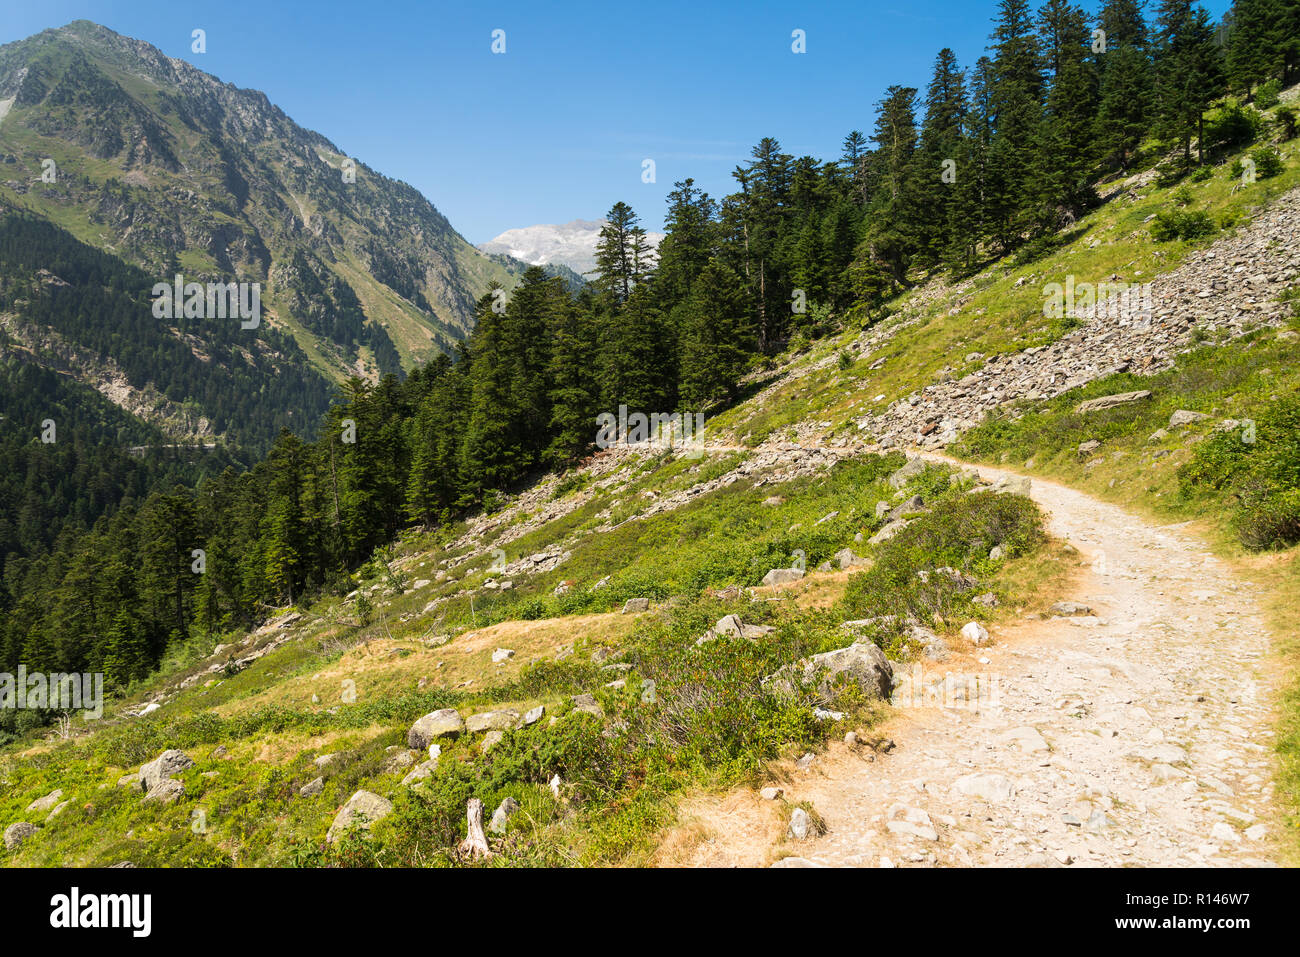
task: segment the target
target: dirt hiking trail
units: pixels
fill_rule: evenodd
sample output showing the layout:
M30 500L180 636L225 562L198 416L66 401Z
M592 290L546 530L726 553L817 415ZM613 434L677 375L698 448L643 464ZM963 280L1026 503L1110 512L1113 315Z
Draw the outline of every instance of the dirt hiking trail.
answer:
M771 847L773 804L749 795L701 814L708 837L691 854L690 863L705 865L763 864L789 853L776 866L1259 866L1273 861L1273 734L1267 671L1269 642L1252 584L1239 580L1204 544L1178 526L1156 527L1125 511L1058 484L1033 479L1030 496L1044 509L1050 534L1078 548L1085 561L1072 599L1083 607L1068 617L1016 621L992 629L992 645L955 651L948 660L922 662L926 680L978 674L996 686L995 700L949 707L927 705L899 708L881 729L897 746L886 755L838 744L803 769L792 769L784 789L787 802L810 801L829 827L822 837ZM1017 476L996 468L975 467L988 480ZM915 675L912 665L899 665L898 676Z

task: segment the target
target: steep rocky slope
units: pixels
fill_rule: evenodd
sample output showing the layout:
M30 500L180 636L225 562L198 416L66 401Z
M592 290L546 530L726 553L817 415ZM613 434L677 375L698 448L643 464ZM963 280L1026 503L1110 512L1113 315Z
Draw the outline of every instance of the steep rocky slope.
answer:
M346 156L323 135L301 128L258 91L239 89L143 43L84 20L0 47L0 204L29 211L69 230L79 239L138 265L161 282L180 271L193 281L258 281L265 284L263 303L270 323L292 333L320 371L337 380L356 372L371 376L429 359L468 334L475 300L493 279L509 284L513 268L476 251L418 191Z

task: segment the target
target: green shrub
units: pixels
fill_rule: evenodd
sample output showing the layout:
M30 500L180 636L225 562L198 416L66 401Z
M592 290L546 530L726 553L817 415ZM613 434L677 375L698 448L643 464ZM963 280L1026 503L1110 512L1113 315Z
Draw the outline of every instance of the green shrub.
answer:
M1300 541L1300 397L1290 396L1267 407L1255 422L1243 422L1233 429L1219 431L1197 445L1191 459L1179 471L1180 489L1189 497L1202 489L1232 492L1238 501L1234 526L1243 545L1254 550L1290 545Z
M1277 150L1270 147L1263 147L1252 151L1251 156L1255 163L1256 169L1257 178L1267 178L1280 174L1283 169L1283 163Z
M1296 137L1297 127L1297 113L1291 106L1279 106L1274 113L1274 124L1281 140L1288 141Z
M1217 111L1213 111L1206 116L1205 131L1206 144L1210 146L1222 146L1230 148L1238 148L1254 142L1258 137L1263 126L1263 117L1259 112L1234 101L1230 101Z
M956 494L917 519L877 549L875 566L851 578L838 610L847 618L891 617L895 620L909 617L924 621L951 619L968 606L975 587L953 574L934 571L940 568L952 569L968 578L991 570L989 552L999 545L1008 559L1026 553L1043 541L1041 515L1033 502L1022 496L978 492Z
M1255 105L1260 111L1268 110L1278 105L1281 88L1281 83L1276 79L1272 79L1258 87L1255 93Z
M1192 211L1173 210L1158 213L1150 228L1153 239L1158 242L1164 242L1176 239L1190 240L1212 235L1216 230L1215 223L1208 213L1200 210Z

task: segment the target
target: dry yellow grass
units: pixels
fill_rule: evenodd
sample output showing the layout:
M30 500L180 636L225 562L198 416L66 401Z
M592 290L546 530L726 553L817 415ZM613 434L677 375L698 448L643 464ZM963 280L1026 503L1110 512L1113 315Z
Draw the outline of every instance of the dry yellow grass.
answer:
M594 647L621 642L635 626L636 616L606 613L537 620L505 622L462 634L446 645L431 647L412 640L373 639L350 648L340 658L313 674L291 677L258 694L224 703L215 710L224 715L248 711L274 703L298 707L330 707L340 702L344 694L355 694L357 702L414 691L422 677L428 686L469 691L512 680L528 663L555 658L563 649L587 644ZM500 663L492 663L492 653L500 647L515 651L514 656Z

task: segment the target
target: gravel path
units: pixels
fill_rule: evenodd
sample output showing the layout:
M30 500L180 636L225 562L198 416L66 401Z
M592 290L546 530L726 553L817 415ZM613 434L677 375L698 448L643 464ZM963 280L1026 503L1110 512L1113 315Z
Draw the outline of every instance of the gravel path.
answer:
M971 708L963 701L901 709L886 729L898 747L870 761L846 749L815 763L786 788L787 800L811 800L830 828L824 836L793 847L800 856L777 865L886 866L1234 866L1270 864L1273 855L1271 714L1266 672L1269 643L1250 584L1239 580L1201 542L1178 527L1155 527L1118 508L1057 484L1034 480L1031 495L1048 514L1051 534L1076 546L1088 561L1074 599L1091 612L995 628L992 644L926 667L929 677L976 673L996 681L996 698ZM1010 473L980 466L982 475L994 481Z

